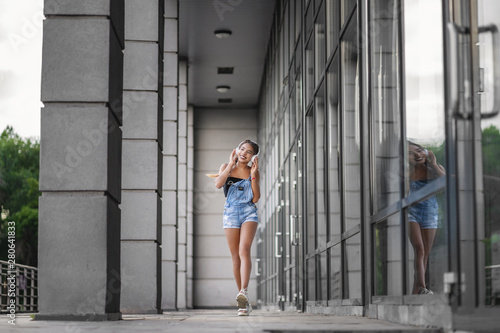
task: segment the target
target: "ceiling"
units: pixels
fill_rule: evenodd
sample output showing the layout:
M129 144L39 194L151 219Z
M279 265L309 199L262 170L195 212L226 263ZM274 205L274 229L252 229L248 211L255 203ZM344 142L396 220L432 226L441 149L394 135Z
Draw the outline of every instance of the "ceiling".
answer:
M225 108L246 107L255 107L258 103L259 94L262 78L275 5L275 0L179 0L179 57L188 59L188 103L200 107L221 107ZM232 30L232 34L229 38L221 39L215 37L214 30L227 29ZM217 74L217 67L234 67L233 74ZM226 85L231 88L227 93L220 93L215 90L218 85ZM219 98L231 98L233 103L219 103Z

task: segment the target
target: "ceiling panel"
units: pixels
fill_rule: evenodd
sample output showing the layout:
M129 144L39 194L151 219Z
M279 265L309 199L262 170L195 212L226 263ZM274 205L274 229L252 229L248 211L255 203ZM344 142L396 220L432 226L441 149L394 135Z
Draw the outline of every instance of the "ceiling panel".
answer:
M210 107L244 107L257 105L270 32L272 23L275 4L275 0L179 0L179 57L188 59L189 72L188 77L189 86L188 95L189 103L197 106ZM227 29L232 30L232 35L225 39L219 39L215 37L214 30ZM217 67L234 67L234 73L230 75L217 74ZM217 85L227 85L232 88L225 94L216 92ZM218 98L232 98L233 104L218 104Z

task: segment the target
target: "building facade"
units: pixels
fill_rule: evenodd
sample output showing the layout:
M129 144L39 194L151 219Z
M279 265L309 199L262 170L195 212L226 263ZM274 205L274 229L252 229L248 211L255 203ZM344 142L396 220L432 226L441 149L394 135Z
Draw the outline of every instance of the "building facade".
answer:
M259 226L254 245L250 300L268 309L368 316L407 324L459 329L494 328L500 301L500 226L498 217L500 124L499 116L500 56L498 29L498 4L491 0L397 0L377 1L357 0L249 1L141 0L81 2L45 0L42 96L40 235L40 318L115 319L122 313L157 313L168 310L234 306L235 287L221 220L224 198L205 174L216 172L236 144L248 137L260 143L261 197L259 204ZM416 212L432 200L432 227L416 233ZM430 170L424 178L415 174L415 164L421 159L441 165L444 174ZM433 294L416 294L421 279ZM214 90L225 86L225 95Z

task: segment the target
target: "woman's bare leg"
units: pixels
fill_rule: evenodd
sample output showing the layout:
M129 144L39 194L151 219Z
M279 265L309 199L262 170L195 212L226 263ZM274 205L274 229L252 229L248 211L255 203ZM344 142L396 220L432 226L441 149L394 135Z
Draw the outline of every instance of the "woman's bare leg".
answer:
M224 228L227 241L231 255L233 264L233 273L238 290L240 290L242 286L241 285L241 274L240 276L241 262L239 253L240 239L240 229L234 228Z
M238 286L239 290L247 288L249 283L251 269L252 265L251 260L251 246L257 229L258 223L254 222L244 222L241 227L239 249L239 256L241 264L240 272L241 282L241 286Z
M425 288L425 267L424 263L425 249L424 242L423 242L421 229L419 224L415 222L409 222L409 230L410 240L414 250L414 266L415 272L414 277L414 281L412 293L414 294L418 293L419 288Z
M422 229L421 232L423 242L424 246L424 256L423 260L424 268L424 274L425 274L430 253L434 240L437 229Z

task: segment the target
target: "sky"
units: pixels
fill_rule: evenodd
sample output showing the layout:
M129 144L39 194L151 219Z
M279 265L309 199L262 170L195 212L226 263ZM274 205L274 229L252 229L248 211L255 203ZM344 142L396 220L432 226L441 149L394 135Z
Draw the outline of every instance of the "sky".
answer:
M0 0L0 131L4 130L7 125L13 126L15 131L23 137L40 137L40 110L43 105L40 101L42 39L43 0ZM420 56L425 55L428 59L417 59L412 67L419 79L411 83L419 86L419 93L412 98L411 94L407 95L407 104L410 109L416 104L420 110L416 112L408 112L409 136L432 138L437 141L442 140L444 126L442 117L431 120L431 115L435 116L444 107L442 103L442 91L436 88L442 85L442 53L435 51L440 48L428 48L429 44L442 45L441 34L436 34L431 30L440 28L426 23L418 27L419 31L413 40L418 41L413 45L416 50L425 48L434 52L414 52ZM498 21L497 10L485 10L485 8L500 8L500 1L494 0L481 0L479 10L480 22L487 23ZM414 6L416 10L420 10L427 15L434 13L438 15L434 21L439 23L440 8L429 11L429 7L436 6L437 2L433 0L407 0L406 7ZM483 127L493 124L500 128L500 115L493 119L483 121ZM411 81L412 69L407 67L406 73ZM415 115L426 120L413 119L411 114ZM407 18L418 17L422 15L411 15ZM407 44L407 49L411 49L412 45ZM423 72L430 72L429 75L423 75ZM425 126L416 126L425 123ZM410 32L408 28L406 34ZM407 42L412 38L407 38ZM412 59L407 59L407 63Z
M40 110L42 106L40 99L41 73L42 31L43 9L43 0L0 0L0 133L10 124L21 137L40 137Z

